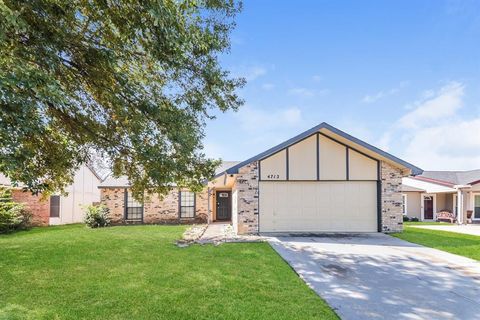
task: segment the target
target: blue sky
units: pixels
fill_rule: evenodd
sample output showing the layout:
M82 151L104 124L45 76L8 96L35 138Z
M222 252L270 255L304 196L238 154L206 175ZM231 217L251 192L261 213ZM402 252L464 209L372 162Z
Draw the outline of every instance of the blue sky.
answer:
M480 168L480 5L478 1L403 0L393 1L295 1L245 0L243 12L237 17L237 28L232 35L232 47L230 53L222 57L222 64L236 75L246 76L248 84L238 92L247 102L238 112L216 113L217 119L206 124L205 152L208 156L228 160L243 160L279 143L324 121L427 170L463 170Z

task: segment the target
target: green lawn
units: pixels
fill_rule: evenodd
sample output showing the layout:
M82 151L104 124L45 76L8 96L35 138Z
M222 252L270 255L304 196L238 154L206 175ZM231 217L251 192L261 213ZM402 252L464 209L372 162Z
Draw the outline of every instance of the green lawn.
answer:
M267 243L240 243L224 244L216 247L212 245L177 248L174 243L186 228L182 226L136 226L89 229L79 225L41 228L9 235L0 235L0 319L333 319L337 319L335 313L310 289L274 251Z
M411 242L438 249L477 260L480 260L480 237L478 236L469 235L451 232L432 230L417 228L406 225L403 233L394 234L395 237Z
M439 222L433 221L427 222L429 221L419 221L415 222L404 222L404 225L408 226L421 225L446 225L449 223L443 222Z

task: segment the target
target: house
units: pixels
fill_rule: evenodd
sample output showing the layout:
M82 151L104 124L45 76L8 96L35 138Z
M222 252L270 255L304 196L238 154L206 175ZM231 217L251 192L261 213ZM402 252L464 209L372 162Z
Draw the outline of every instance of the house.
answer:
M480 222L480 170L472 170L468 171L425 171L420 175L413 177L407 177L403 178L402 194L403 200L404 214L410 217L415 217L422 221L433 221L437 219L437 213L441 211L447 211L453 213L459 223L466 223L471 222L476 223Z
M161 223L230 221L238 234L249 234L275 232L396 232L402 230L403 222L401 185L403 177L421 174L422 170L394 156L364 142L326 123L322 123L282 143L240 163L224 163L215 176L206 185L203 191L198 193L172 188L171 192L162 199L154 196L141 203L131 197L128 181L124 178L109 179L100 185L102 202L109 208L115 223Z
M23 190L22 186L13 186L10 180L2 174L0 174L0 186L12 187L12 200L19 203L24 203L26 208L32 215L32 224L38 226L42 226L64 224L83 222L84 214L83 207L90 204L100 202L100 192L98 187L102 179L91 166L84 165L79 168L74 177L73 183L64 190L68 193L66 196L60 195L52 195L44 200L41 195L33 195L31 192Z

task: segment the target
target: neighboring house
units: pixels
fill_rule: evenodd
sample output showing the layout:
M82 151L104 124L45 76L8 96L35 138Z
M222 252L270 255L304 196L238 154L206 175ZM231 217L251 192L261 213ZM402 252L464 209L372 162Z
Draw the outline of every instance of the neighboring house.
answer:
M202 192L196 193L174 188L163 200L155 196L142 203L135 201L129 193L129 183L125 178L109 179L100 185L102 202L108 207L116 223L140 222L147 223L161 223L230 221L238 234L249 234L273 232L396 232L402 230L403 223L401 183L403 177L420 174L422 170L398 158L341 131L324 122L313 128L247 160L240 163L224 163L215 176L205 187Z
M93 169L89 166L82 166L75 174L73 183L64 190L69 194L67 196L57 195L53 195L45 199L40 195L34 195L28 191L24 191L21 186L17 187L12 186L10 180L0 173L0 185L12 187L12 197L15 202L24 203L27 210L32 213L32 221L33 225L42 226L75 223L82 222L84 217L84 212L83 207L91 204L100 202L100 192L98 188L101 179Z
M433 221L437 219L437 212L446 211L453 213L457 219L459 223L476 222L480 222L480 170L472 170L470 171L424 171L421 175L414 177L407 177L403 179L402 191L404 202L405 214L410 217L415 217L423 221Z

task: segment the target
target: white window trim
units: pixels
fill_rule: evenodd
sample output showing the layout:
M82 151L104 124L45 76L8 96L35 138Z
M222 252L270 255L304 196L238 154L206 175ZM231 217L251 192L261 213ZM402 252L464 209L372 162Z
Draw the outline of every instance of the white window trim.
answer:
M407 216L408 210L408 195L406 194L402 194L402 200L403 204L402 202L403 206L402 204L403 215L406 216Z
M437 211L436 198L436 194L424 193L422 193L421 196L421 220L424 221L436 221L437 219ZM424 219L424 198L429 196L429 197L433 197L433 219Z
M480 196L480 193L476 192L472 192L471 195L471 200L472 216L472 220L479 221L480 221L480 218L474 218L475 214L475 196Z

